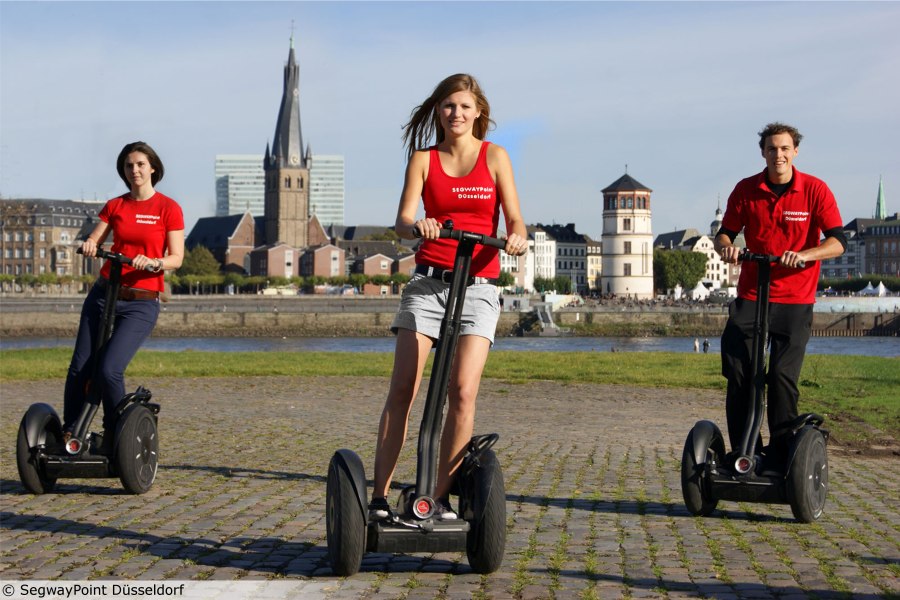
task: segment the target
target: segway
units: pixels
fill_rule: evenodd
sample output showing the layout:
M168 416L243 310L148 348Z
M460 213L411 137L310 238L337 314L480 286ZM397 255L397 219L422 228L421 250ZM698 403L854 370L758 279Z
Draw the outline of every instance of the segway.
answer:
M359 456L351 450L341 449L335 452L329 464L326 493L327 512L326 517L328 553L334 573L344 577L359 571L364 551L397 553L416 552L466 552L472 571L483 574L498 570L503 558L506 539L505 485L499 461L491 448L498 439L498 434L473 436L456 477L454 490L459 498L459 520L442 521L435 518L436 501L434 497L437 475L437 461L444 405L459 334L473 251L477 244L505 248L505 241L480 234L452 229L452 222L446 221L439 237L457 240L458 244L446 308L437 345L418 439L416 483L401 490L394 514L387 520L367 522L367 496L365 472Z
M102 402L100 386L93 383L97 378L101 356L112 334L123 264L131 264L131 259L122 255L97 249L97 257L107 259L111 266L105 298L104 311L99 324L100 332L95 342L91 379L89 383L86 401L70 435L64 435L60 419L51 405L44 403L31 404L23 417L18 431L16 452L18 469L22 485L31 493L40 494L54 490L58 478L96 478L119 477L125 490L133 494L142 494L150 489L157 473L159 444L157 417L160 406L150 402L152 392L142 387L124 396L118 405L116 424L111 452L103 453L103 435L90 432L91 423Z
M697 421L687 437L683 452L681 467L682 492L686 507L692 515L707 516L713 512L719 500L789 504L796 520L806 523L813 522L822 515L827 494L828 468L826 448L829 432L821 427L825 419L816 413L800 414L788 427L791 434L786 465L773 467L764 462L757 446L766 409L766 347L768 340L768 317L771 264L779 260L778 256L751 253L745 250L738 258L742 261L752 261L758 263L757 300L751 358L751 393L754 401L750 403L740 447L730 454L726 454L724 438L716 424L708 420Z

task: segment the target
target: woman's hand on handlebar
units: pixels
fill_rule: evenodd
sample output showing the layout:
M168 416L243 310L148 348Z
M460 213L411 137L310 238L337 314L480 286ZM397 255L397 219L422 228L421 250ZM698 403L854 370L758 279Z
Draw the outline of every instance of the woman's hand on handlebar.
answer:
M413 223L412 227L414 236L426 239L439 239L442 226L435 218L425 218Z
M514 256L518 256L526 254L528 247L528 242L516 233L511 233L506 240L505 252L509 255Z
M142 254L139 254L131 260L131 266L137 270L158 271L157 266L160 262L156 259L150 258Z
M95 241L89 237L81 244L80 250L82 254L86 257L95 257L97 252L98 247Z

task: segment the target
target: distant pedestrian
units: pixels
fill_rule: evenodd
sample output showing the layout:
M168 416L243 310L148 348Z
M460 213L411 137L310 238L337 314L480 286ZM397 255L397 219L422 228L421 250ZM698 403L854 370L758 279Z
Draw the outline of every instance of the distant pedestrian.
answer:
M699 353L700 347L699 339L695 338L693 342L693 349L695 353Z
M710 345L708 338L705 338L703 342L703 350L704 354L708 353L708 352Z

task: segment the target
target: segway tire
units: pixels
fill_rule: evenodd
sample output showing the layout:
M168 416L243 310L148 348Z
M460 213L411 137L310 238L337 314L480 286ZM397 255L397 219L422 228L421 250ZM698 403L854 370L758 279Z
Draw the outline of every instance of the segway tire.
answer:
M803 523L810 523L818 519L823 513L827 495L828 467L825 437L816 428L806 427L798 433L786 483L788 500L793 514L796 520Z
M506 520L506 497L504 480L500 464L493 450L487 449L481 452L479 463L468 475L473 480L465 487L473 491L476 496L472 501L473 515L466 541L467 558L470 566L475 573L486 574L494 572L501 566L505 551L507 525Z
M38 463L34 454L29 446L26 434L24 418L18 429L16 451L17 466L21 482L27 491L33 494L42 494L52 491L55 487L57 479L46 475L43 468ZM45 442L48 447L53 447L60 442L50 429L45 429Z
M695 516L708 516L713 513L718 503L717 499L711 496L706 485L705 468L702 464L697 463L694 454L694 439L695 431L691 430L686 440L681 461L681 481L684 503L689 513ZM711 446L714 440L710 439L706 449L706 462L715 458L715 453Z
M115 441L114 458L115 468L125 490L132 494L145 494L151 487L157 474L159 453L159 441L157 424L155 416L151 411L141 404L131 404L120 417L122 421Z
M339 576L351 576L359 571L365 547L366 518L359 504L359 500L352 480L347 472L335 458L330 461L326 487L326 523L328 552L333 572Z

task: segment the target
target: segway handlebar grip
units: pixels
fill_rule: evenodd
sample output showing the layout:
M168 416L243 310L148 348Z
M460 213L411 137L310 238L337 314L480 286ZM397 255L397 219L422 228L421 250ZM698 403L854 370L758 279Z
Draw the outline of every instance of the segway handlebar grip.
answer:
M444 222L444 226L440 231L439 238L444 239L448 238L459 241L466 239L474 241L479 244L494 247L500 249L505 249L506 245L506 240L493 237L483 234L462 230L453 229L453 223L450 219ZM414 227L413 232L415 237L421 238L421 233L418 228Z
M781 257L774 255L751 253L746 247L738 256L738 260L741 262L749 261L761 263L767 263L771 264L780 262ZM801 260L798 264L796 268L805 268L806 262Z
M111 260L127 265L132 265L132 258L126 256L118 253L109 252L98 247L96 251L96 258ZM76 252L78 254L83 254L82 249L77 247Z

